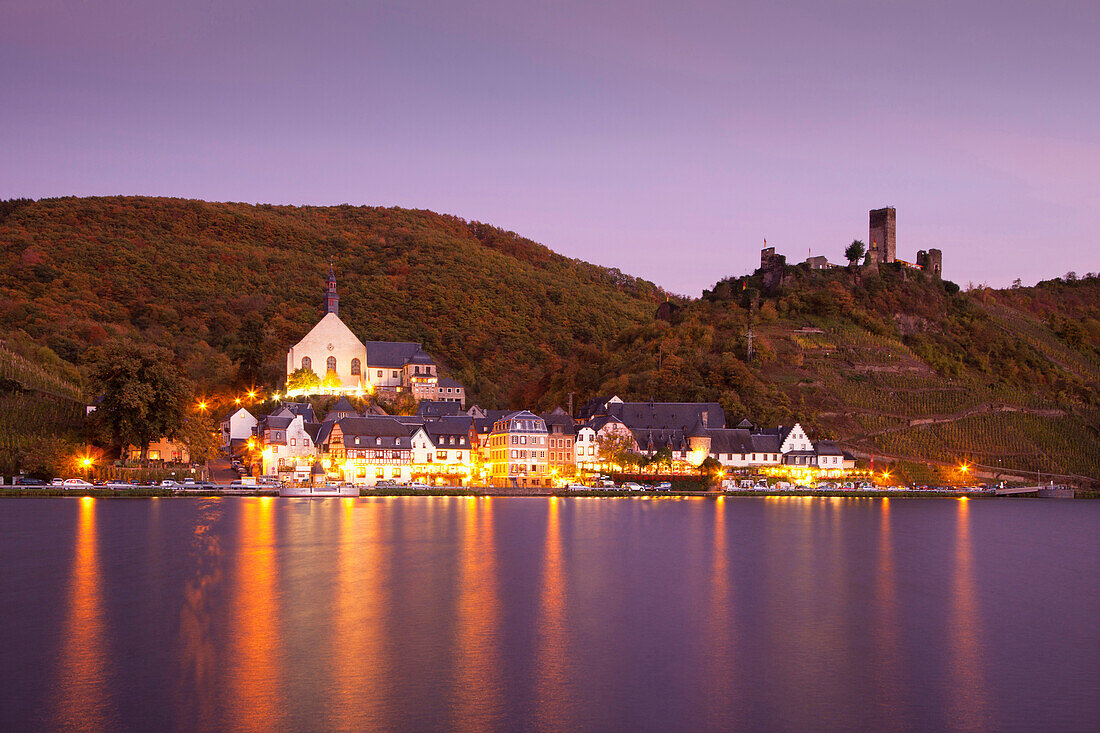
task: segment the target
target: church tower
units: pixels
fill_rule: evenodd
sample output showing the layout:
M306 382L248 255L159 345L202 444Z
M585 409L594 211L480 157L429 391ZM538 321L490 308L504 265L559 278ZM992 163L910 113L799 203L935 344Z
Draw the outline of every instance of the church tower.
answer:
M338 305L339 299L336 290L336 281L333 268L330 262L330 274L328 278L326 291L324 299L324 314L331 313L338 316Z

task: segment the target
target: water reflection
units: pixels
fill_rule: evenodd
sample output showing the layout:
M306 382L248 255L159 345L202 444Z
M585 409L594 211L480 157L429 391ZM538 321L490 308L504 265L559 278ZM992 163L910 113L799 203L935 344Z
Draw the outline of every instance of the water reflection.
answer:
M97 500L91 497L82 497L79 502L73 563L68 596L68 614L62 634L57 707L54 727L68 729L105 729L107 724L108 691L106 687L106 657L104 604L96 532L96 516Z
M211 596L220 588L223 578L223 554L220 539L214 528L222 513L222 499L204 499L199 503L196 522L192 533L190 557L194 570L184 588L183 606L180 611L180 627L181 667L176 698L179 720L193 721L201 727L214 726L216 706L217 647L213 637L214 625L211 608L216 602Z
M388 563L383 552L383 503L345 499L342 506L337 563L337 577L332 644L335 678L332 714L334 727L341 730L375 730L391 728L393 724L387 717L386 693L390 672L385 646L388 600L384 592Z
M565 571L563 566L560 516L563 500L552 496L548 499L547 526L543 559L543 570L540 594L539 615L537 622L536 683L536 718L542 730L564 730L569 728L570 717L565 707L570 699L568 683L572 675L569 667L568 632L565 615L566 602Z
M281 709L280 703L281 694L277 676L278 636L279 623L276 589L277 572L275 552L274 500L268 496L243 501L240 508L240 545L238 549L235 596L229 621L235 633L231 642L232 653L228 662L229 685L236 721L246 729L275 728Z
M710 726L718 727L732 719L732 713L738 703L735 697L739 685L731 684L734 675L733 616L731 597L731 571L726 534L726 497L718 496L713 503L713 531L708 606L704 619L707 641L707 715Z
M891 506L889 497L879 501L879 526L874 575L874 615L871 626L873 639L872 658L877 703L887 717L897 722L902 707L901 691L906 683L902 676L901 642L899 637L901 626L890 512Z
M458 594L456 628L455 671L452 691L455 728L462 730L484 730L492 728L503 712L503 676L499 632L502 620L497 582L496 553L493 522L493 499L470 497L462 501L462 533L458 575L456 579Z
M981 657L981 617L974 575L970 520L970 504L968 499L960 498L958 503L950 627L950 670L952 679L951 696L953 715L963 729L977 729L988 724L983 661Z

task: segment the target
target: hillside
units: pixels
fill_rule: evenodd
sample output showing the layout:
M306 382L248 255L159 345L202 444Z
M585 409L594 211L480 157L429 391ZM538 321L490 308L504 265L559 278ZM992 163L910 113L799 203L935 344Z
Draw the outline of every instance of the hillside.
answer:
M342 319L363 339L421 341L451 375L465 383L473 400L492 405L523 401L540 375L591 352L602 353L623 329L647 322L663 294L653 284L561 255L508 231L426 211L364 207L291 207L155 198L119 197L8 201L0 205L0 335L22 331L73 364L81 365L87 349L115 335L129 335L174 350L190 377L207 388L250 381L275 385L282 376L286 350L319 319L323 284L331 261L338 275ZM231 359L251 348L260 351L258 374L238 374Z
M843 269L817 272L788 266L781 284L768 289L761 274L723 280L698 300L684 303L671 322L660 320L623 330L612 352L598 361L546 376L544 406L558 401L567 390L642 400L718 400L732 420L744 416L765 424L787 424L797 418L819 435L835 437L860 454L943 462L942 476L964 461L1023 472L1037 471L1100 478L1100 279L1092 277L1074 282L1051 281L1029 288L958 293L956 287L911 270L887 266L877 275ZM753 322L755 356L746 365L749 313ZM913 481L934 479L911 468Z
M667 299L656 285L560 255L516 234L432 212L365 207L291 207L123 197L0 202L0 335L45 372L62 372L61 385L33 384L58 399L75 388L88 348L120 334L168 347L200 389L211 391L251 381L278 386L285 350L316 322L329 261L337 268L343 320L365 339L420 340L484 407L547 407L614 393L626 399L719 400L732 421L744 416L770 426L800 420L820 437L833 437L864 456L942 462L941 477L964 460L1023 473L1036 471L1100 479L1100 278L1053 280L1030 288L966 291L896 265L876 272L785 267L778 283L761 274L721 280L699 300ZM934 480L926 469L903 464L912 481ZM28 371L23 368L17 399L27 402ZM68 413L59 406L55 433L68 429ZM755 355L748 361L746 331L752 321ZM252 357L256 374L241 369Z

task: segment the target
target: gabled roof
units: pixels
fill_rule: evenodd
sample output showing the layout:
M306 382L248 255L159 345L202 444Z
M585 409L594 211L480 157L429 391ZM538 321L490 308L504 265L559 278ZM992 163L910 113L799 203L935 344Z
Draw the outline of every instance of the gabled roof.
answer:
M335 338L343 339L349 339L358 345L362 346L363 342L343 323L335 313L330 312L325 314L321 320L298 342L294 346L295 349L299 348L309 337L313 332L319 329L327 331L331 337L335 331Z
M559 407L554 410L541 415L547 425L549 432L567 435L572 435L575 433L574 422L570 416Z
M447 415L459 415L463 413L461 406L458 402L439 402L426 400L419 402L416 415L426 417L439 417Z
M242 411L251 418L256 419L247 409L242 406L238 406L233 409L220 420L219 424L229 421L233 417ZM102 401L103 397L102 396L96 399Z
M435 447L448 447L461 448L468 447L469 430L473 420L467 416L446 417L425 423L423 429ZM445 442L452 438L454 442Z
M409 342L369 341L365 343L367 354L367 367L372 368L379 368L402 369L418 352L423 353L420 343Z
M706 415L705 428L710 429L725 429L725 419L724 412L718 403L626 402L616 402L612 401L607 404L604 414L617 417L631 429L678 429L690 432L697 423L703 424L703 416Z
M357 415L358 411L346 396L342 395L340 397L329 410L329 414L341 412Z
M416 430L415 426L406 425L391 417L349 417L337 421L343 436L343 442L345 449L381 447L392 447L407 448L411 447L408 440Z
M316 422L314 411L311 403L305 402L282 402L281 406L295 415L301 415L306 422Z
M824 455L837 456L842 456L844 452L834 441L826 440L821 440L813 443L816 454L820 456Z
M314 422L308 422L303 424L306 432L310 437L314 444L318 443L318 439L322 424Z
M589 421L588 426L592 428L594 431L598 432L610 423L619 424L629 428L619 417L604 415L604 416L596 417Z
M269 416L265 416L259 423L260 429L277 430L284 430L292 423L295 418L293 417Z

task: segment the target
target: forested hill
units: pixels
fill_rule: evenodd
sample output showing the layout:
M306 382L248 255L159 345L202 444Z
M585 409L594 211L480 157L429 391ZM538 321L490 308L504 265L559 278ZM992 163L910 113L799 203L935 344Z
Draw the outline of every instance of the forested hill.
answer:
M957 287L900 265L810 272L802 266L722 280L697 300L672 299L651 283L563 256L511 232L430 212L388 208L259 206L171 199L119 197L0 201L0 336L45 366L57 355L81 367L89 348L119 335L167 346L201 390L248 380L274 387L281 383L286 349L317 321L330 260L337 270L341 317L362 339L419 340L482 406L542 408L611 393L635 400L719 401L732 421L744 416L764 426L802 421L816 436L836 438L851 450L893 461L915 482L938 480L915 462L941 462L947 472L964 460L1020 472L1043 472L1100 478L1100 278L1065 278L1022 289L958 291ZM751 322L755 354L748 359L746 334Z
M724 280L665 320L627 327L603 358L546 376L544 406L559 401L567 390L642 400L717 400L731 420L747 417L764 425L803 423L818 436L834 437L863 455L943 462L947 474L964 461L1024 472L1048 472L1100 478L1100 277L1058 279L1022 289L958 291L958 287L897 264L872 273L857 268L810 272L803 266L786 266L781 282L766 282L763 273ZM945 478L909 465L910 481L936 481ZM747 336L751 318L755 356L747 362Z
M79 366L88 348L117 335L131 336L173 349L190 378L208 387L243 379L274 383L281 378L286 350L320 318L323 287L331 261L337 272L341 318L364 340L419 340L482 404L505 405L528 397L541 374L605 350L623 329L647 323L664 295L654 284L561 255L509 231L427 211L369 207L296 207L137 197L11 200L0 204L0 336L20 331ZM234 361L258 364L242 376Z

